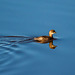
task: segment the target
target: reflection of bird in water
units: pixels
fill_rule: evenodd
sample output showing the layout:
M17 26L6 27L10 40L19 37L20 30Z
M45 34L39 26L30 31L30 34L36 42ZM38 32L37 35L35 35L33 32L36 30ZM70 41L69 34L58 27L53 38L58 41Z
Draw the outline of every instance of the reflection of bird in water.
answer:
M0 36L0 46L10 45L14 44L12 45L19 43L27 43L32 42L45 43L49 43L49 47L52 49L54 49L56 46L53 45L53 40L56 40L53 38L53 34L56 33L55 30L50 30L49 32L49 36L44 36L36 37L32 38L23 36Z
M58 46L53 45L53 40L49 42L49 47L52 49L54 49Z

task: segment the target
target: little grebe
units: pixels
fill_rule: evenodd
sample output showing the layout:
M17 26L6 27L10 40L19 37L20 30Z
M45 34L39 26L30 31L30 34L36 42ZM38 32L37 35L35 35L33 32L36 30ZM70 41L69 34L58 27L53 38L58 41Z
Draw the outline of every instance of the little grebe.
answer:
M35 37L34 40L40 43L47 43L54 39L53 36L54 33L56 33L55 30L50 30L49 32L49 36L45 36Z

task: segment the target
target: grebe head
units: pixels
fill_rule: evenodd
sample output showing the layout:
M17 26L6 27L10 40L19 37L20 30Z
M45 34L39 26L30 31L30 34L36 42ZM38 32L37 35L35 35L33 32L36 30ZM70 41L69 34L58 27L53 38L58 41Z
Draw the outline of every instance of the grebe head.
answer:
M55 30L50 30L49 32L49 36L52 37L53 37L53 34L56 33Z
M52 34L56 33L55 30L50 30L49 33Z

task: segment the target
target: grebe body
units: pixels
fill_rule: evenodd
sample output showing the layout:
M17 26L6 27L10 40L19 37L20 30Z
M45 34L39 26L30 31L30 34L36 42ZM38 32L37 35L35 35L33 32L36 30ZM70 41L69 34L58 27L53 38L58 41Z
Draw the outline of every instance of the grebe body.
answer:
M50 30L49 32L49 36L45 36L35 37L34 40L40 43L47 43L54 39L53 36L54 33L56 33L55 30Z

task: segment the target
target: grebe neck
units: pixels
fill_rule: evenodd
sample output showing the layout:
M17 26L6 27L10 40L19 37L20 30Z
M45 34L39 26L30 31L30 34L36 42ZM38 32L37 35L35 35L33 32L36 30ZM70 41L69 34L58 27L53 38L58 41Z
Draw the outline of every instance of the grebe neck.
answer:
M50 38L53 38L53 34L49 34Z

